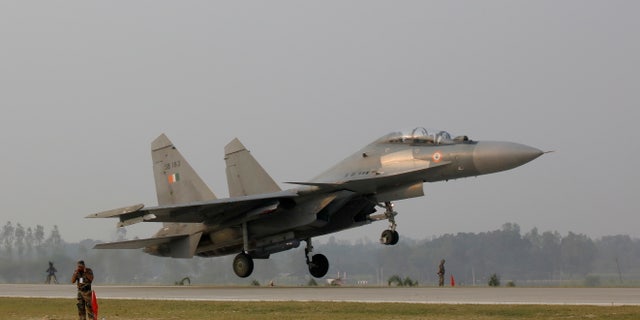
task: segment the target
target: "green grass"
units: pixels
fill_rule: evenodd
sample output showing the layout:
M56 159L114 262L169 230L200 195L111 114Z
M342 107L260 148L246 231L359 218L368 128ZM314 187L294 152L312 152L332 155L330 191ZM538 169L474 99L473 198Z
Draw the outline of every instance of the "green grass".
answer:
M279 320L294 319L460 319L635 319L640 318L640 306L567 306L545 305L461 305L427 304L326 302L222 302L127 300L104 300L100 301L100 319L112 320L129 319L195 319L199 318L212 319L275 319ZM74 299L10 298L0 298L0 319L32 320L77 319L77 311Z

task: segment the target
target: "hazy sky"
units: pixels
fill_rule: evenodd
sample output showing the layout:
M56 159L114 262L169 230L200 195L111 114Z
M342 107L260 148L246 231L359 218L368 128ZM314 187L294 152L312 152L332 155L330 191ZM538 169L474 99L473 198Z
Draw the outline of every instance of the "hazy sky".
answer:
M622 233L640 237L638 121L640 117L640 1L368 1L252 1L248 2L178 1L0 1L0 138L3 170L0 191L1 224L10 221L32 227L41 223L48 231L56 223L67 242L88 238L110 241L117 221L84 219L87 214L137 203L157 205L150 156L150 142L165 132L219 197L228 196L222 147L234 137L238 137L278 182L308 180L376 138L394 130L421 126L439 128L480 140L507 140L556 151L515 170L481 177L425 185L426 197L396 202L400 236L424 238L445 233L479 232L497 229L505 222L519 223L523 231L532 229L581 232L595 237ZM338 239L377 238L387 222L335 234ZM129 236L149 237L160 224L129 227Z

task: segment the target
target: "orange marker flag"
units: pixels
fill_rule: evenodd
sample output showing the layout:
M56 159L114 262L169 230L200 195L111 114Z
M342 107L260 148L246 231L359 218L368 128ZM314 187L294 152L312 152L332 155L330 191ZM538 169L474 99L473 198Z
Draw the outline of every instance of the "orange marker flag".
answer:
M452 274L450 278L451 280L451 287L455 287L455 280Z
M98 319L98 306L97 297L95 291L92 291L92 295L91 300L92 308L94 316L94 319Z

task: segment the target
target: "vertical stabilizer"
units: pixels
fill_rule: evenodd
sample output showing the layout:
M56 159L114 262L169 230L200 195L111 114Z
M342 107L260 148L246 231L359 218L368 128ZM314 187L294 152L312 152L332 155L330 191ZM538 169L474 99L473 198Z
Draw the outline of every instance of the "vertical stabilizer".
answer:
M185 203L217 199L214 194L198 175L166 136L162 134L152 142L151 149L155 182L158 201L158 205L165 205Z
M240 141L236 138L225 146L225 154L226 170L229 193L231 197L277 192L282 190L250 153Z

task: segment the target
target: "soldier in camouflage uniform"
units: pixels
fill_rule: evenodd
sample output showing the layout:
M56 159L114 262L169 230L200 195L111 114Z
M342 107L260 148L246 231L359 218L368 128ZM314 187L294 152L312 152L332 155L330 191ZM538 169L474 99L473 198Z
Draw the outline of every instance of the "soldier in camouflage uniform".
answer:
M49 274L48 275L45 282L47 284L51 284L52 280L54 282L52 283L58 284L57 278L55 274L57 271L55 267L53 266L53 262L49 261L49 268L45 271Z
M439 265L437 274L439 277L439 286L442 287L444 286L444 281L445 269L444 265L446 260L442 259Z
M80 260L77 264L77 268L74 273L70 281L77 284L78 291L77 296L77 303L79 318L81 320L85 320L88 313L89 319L94 319L94 314L92 306L92 293L91 284L94 278L92 270L90 268L86 268L84 261Z

